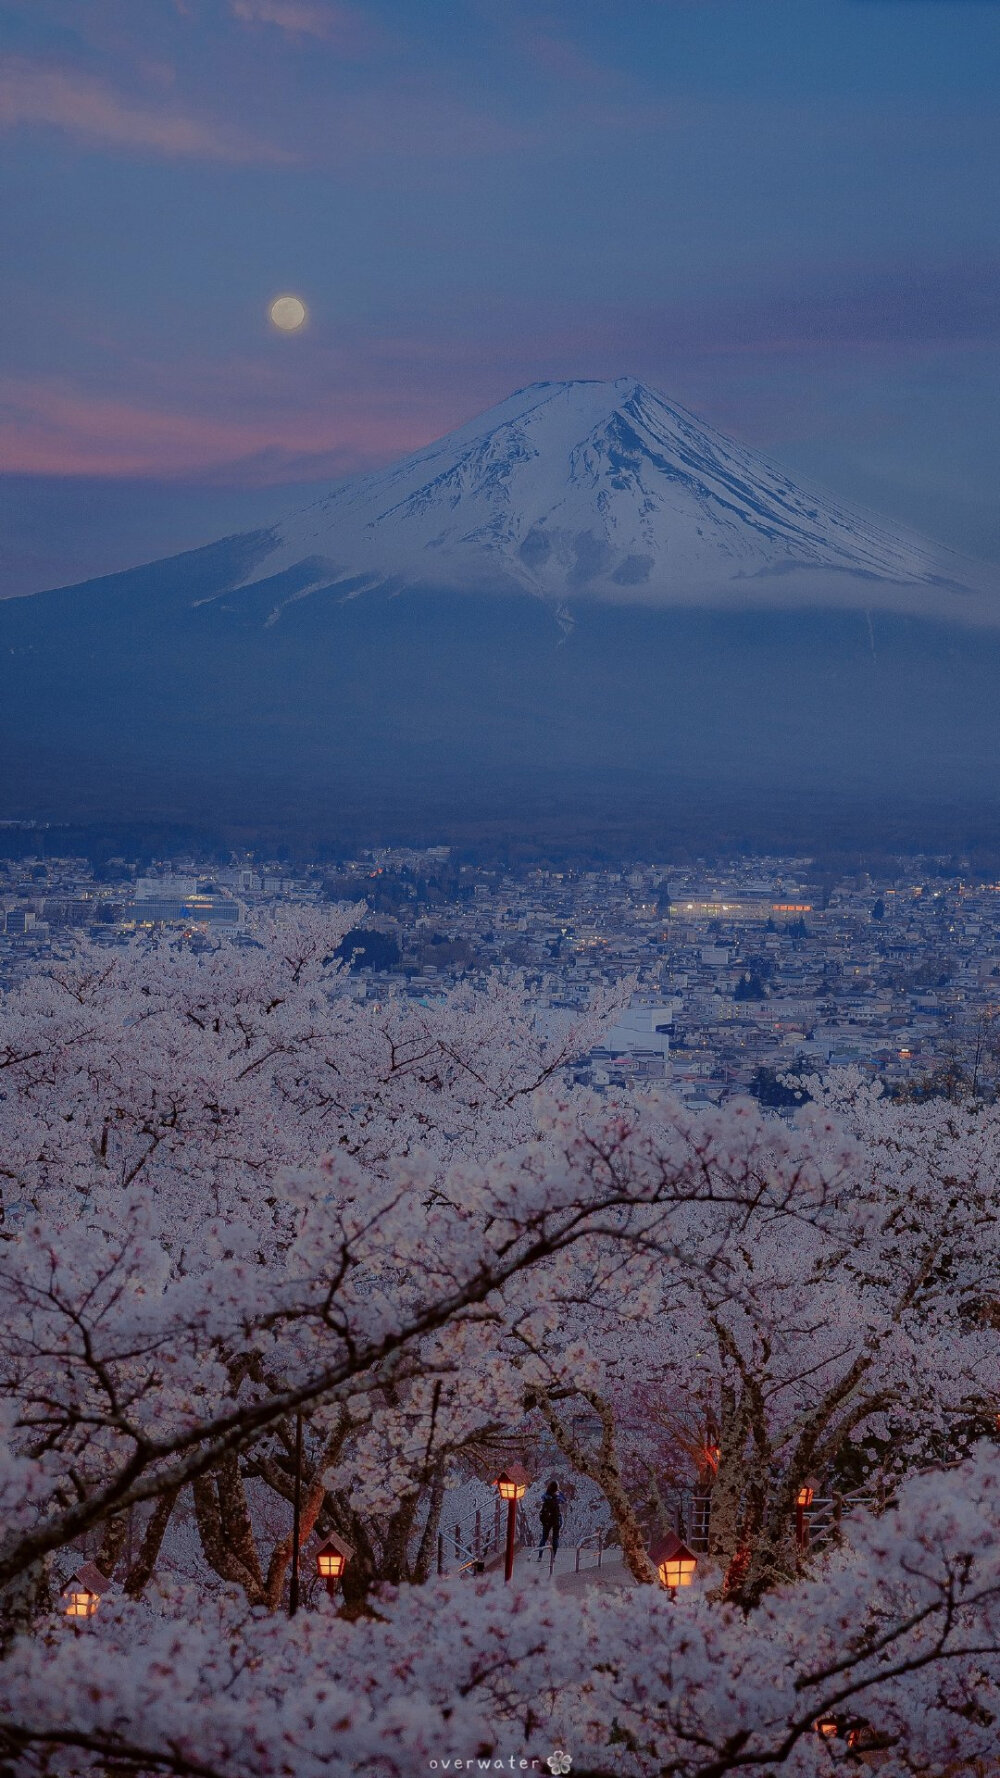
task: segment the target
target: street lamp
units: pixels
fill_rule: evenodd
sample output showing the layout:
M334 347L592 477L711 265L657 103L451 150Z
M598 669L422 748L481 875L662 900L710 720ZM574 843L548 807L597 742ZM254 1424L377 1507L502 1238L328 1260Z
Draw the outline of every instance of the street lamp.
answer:
M809 1536L807 1513L812 1506L815 1496L814 1480L811 1478L798 1487L795 1504L796 1524L796 1541L800 1551L808 1548Z
M501 1499L507 1503L507 1525L504 1578L505 1584L510 1582L513 1574L517 1507L532 1479L520 1463L514 1462L496 1478L495 1485Z
M686 1587L692 1585L698 1559L676 1534L670 1532L655 1540L649 1550L649 1557L656 1568L662 1585L673 1593L679 1587Z
M317 1575L326 1582L327 1590L330 1597L335 1597L337 1586L349 1561L354 1553L352 1546L335 1534L331 1534L316 1552Z

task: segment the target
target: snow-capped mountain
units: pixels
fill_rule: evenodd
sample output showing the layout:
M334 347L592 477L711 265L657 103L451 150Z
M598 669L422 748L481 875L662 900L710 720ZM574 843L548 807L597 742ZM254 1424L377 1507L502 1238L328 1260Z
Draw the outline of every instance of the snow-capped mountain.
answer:
M799 489L785 476L635 381L538 384L390 469L343 484L288 521L85 585L0 602L0 818L154 817L220 823L228 830L369 844L389 835L533 835L543 849L557 838L645 833L654 847L686 830L699 843L827 844L888 835L893 809L915 810L902 832L953 846L961 806L977 832L991 831L1000 773L1000 604L987 572Z
M556 600L585 597L655 604L869 604L941 611L948 589L976 582L976 572L949 553L800 489L786 475L634 379L537 383L396 465L346 483L281 525L253 577L260 580L309 560L316 586L341 578L358 591L358 577L473 590L520 590Z

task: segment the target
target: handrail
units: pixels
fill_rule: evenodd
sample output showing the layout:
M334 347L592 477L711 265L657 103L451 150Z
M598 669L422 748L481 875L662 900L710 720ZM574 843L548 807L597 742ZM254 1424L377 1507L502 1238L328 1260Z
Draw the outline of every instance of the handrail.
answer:
M499 1537L493 1526L481 1538L478 1552L454 1532L439 1531L437 1543L438 1574L443 1576L446 1571L446 1554L454 1553L455 1566L449 1570L460 1576L483 1573L503 1561L506 1547L506 1527L502 1526ZM580 1572L581 1555L590 1549L596 1550L597 1560L594 1566L601 1569L611 1527L604 1527L584 1535L576 1542L562 1547L575 1550L575 1572ZM534 1550L535 1546L527 1515L519 1512L517 1521L518 1533L517 1548ZM555 1564L550 1553L550 1573Z
M477 1515L476 1537L479 1547L477 1551L460 1538L458 1525L450 1532L439 1530L437 1542L437 1573L442 1576L445 1571L445 1554L446 1544L452 1547L458 1567L453 1571L461 1575L471 1572L484 1572L487 1565L495 1566L502 1559L506 1549L506 1523L496 1524L481 1534ZM520 1506L516 1518L516 1547L531 1546L532 1539L528 1518Z
M596 1542L597 1552L597 1561L595 1566L599 1569L602 1567L605 1539L607 1528L601 1528L578 1540L576 1547L575 1572L580 1573L580 1560L582 1551Z

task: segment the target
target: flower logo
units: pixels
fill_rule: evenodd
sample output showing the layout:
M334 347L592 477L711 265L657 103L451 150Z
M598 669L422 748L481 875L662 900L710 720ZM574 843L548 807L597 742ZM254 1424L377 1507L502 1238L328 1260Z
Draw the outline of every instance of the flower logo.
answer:
M554 1778L562 1778L570 1772L572 1764L572 1756L564 1750L558 1748L548 1757L546 1762Z

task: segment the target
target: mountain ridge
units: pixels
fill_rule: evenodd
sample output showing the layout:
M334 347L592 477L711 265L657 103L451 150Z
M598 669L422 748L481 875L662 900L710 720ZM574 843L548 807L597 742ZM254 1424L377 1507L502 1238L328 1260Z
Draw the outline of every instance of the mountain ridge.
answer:
M546 599L599 598L619 602L808 605L869 606L1000 623L994 578L985 567L799 486L782 471L634 378L532 383L481 415L389 467L351 479L274 527L276 543L251 577L259 580L311 562L316 586L347 579L536 594Z

